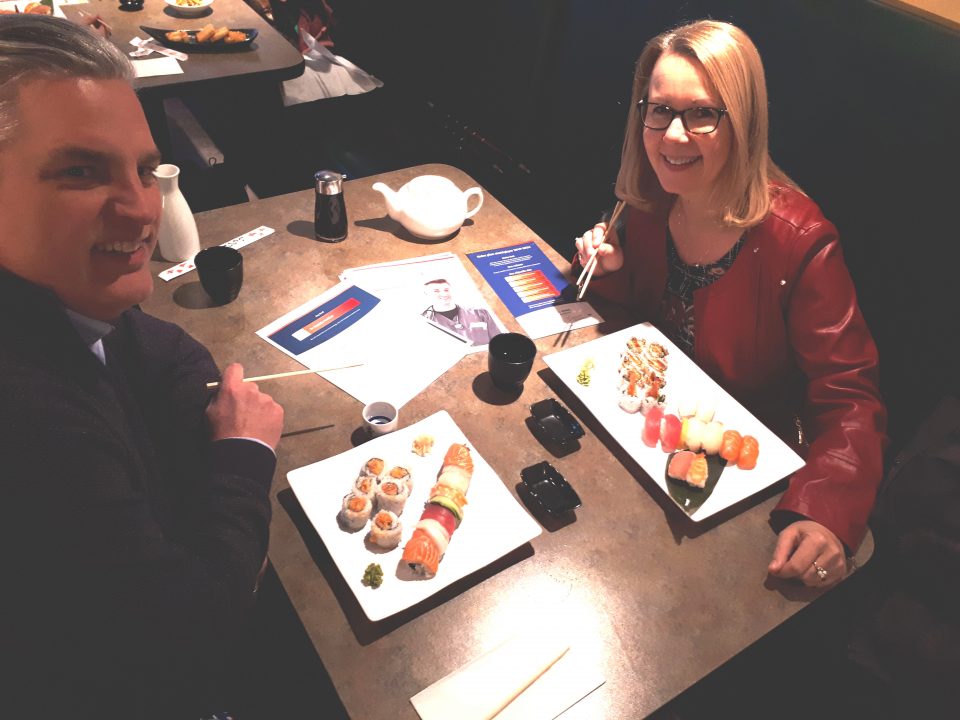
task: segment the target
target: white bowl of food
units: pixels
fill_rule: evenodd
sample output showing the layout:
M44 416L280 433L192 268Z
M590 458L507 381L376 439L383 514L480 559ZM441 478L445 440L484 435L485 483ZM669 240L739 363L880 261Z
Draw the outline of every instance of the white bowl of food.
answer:
M213 4L214 0L164 0L175 14L185 17L197 17L208 13L207 9Z

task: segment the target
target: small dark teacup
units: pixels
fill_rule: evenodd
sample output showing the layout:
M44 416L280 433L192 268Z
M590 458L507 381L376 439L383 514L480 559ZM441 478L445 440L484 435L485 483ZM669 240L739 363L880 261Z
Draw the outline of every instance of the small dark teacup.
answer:
M194 258L201 284L206 292L216 304L222 305L230 302L236 298L241 288L243 280L243 264L241 252L227 246L214 246L200 251Z
M119 5L121 10L130 11L134 11L141 10L144 5L144 0L119 0Z
M501 333L491 339L488 346L488 368L494 385L503 390L515 392L521 389L524 382L531 371L536 354L536 347L533 341L525 335L518 333Z

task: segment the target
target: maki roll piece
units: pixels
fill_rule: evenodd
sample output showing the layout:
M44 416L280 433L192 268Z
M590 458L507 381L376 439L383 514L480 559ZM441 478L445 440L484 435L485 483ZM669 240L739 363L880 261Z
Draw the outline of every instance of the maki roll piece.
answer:
M661 447L663 451L669 453L675 451L679 445L682 424L680 418L673 414L667 414L662 419L660 425L660 437Z
M379 510L388 511L397 515L401 514L409 497L410 490L407 484L390 478L391 479L385 479L376 487L376 496L377 506Z
M752 469L756 466L759 453L759 445L757 440L752 436L747 435L742 437L742 443L737 460L737 467L744 470L748 470Z
M447 466L442 469L437 479L437 483L457 490L465 495L468 490L472 475L459 466Z
M434 577L439 565L441 554L433 539L423 530L418 527L403 548L402 561L408 564L412 571L418 575L428 578Z
M724 425L720 422L715 420L707 423L704 429L702 441L702 450L709 455L715 455L720 452L722 445L722 440L724 432Z
M412 475L408 469L401 466L393 466L389 472L381 476L381 482L392 481L406 486L408 491L412 491L413 485Z
M425 519L421 518L416 527L417 531L422 531L428 535L433 541L440 553L441 558L445 553L450 541L450 535L440 523L432 519Z
M338 515L338 519L340 523L346 530L355 531L362 529L366 524L370 517L373 507L371 498L364 495L352 492L344 497L341 510Z
M421 521L432 520L440 524L444 529L448 536L452 536L454 532L461 522L462 517L448 507L439 503L429 502L425 507L421 515Z
M620 398L618 402L620 408L626 412L633 414L639 412L643 402L643 398L635 394L630 394L628 391L620 395Z
M660 438L660 430L663 413L659 407L653 407L648 411L646 415L642 432L642 441L651 448L655 448Z
M361 475L354 483L354 492L373 500L375 496L378 483L376 477L367 475Z
M384 472L385 464L383 460L379 458L370 458L360 470L360 477L367 476L375 478L379 477Z
M401 537L402 527L401 523L397 517L393 512L386 510L379 510L374 516L369 533L369 537L371 542L380 547L387 549L392 549L398 545Z
M739 432L735 430L728 430L723 433L721 446L719 454L725 460L729 463L736 463L740 454L742 443L742 438Z

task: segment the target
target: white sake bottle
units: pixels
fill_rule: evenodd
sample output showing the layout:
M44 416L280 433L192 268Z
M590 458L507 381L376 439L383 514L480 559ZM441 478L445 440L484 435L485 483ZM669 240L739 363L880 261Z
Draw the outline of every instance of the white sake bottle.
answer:
M160 254L164 260L174 262L182 262L193 258L200 249L198 231L191 209L179 188L180 168L172 164L160 164L154 173L158 180L162 197L163 208L158 233L158 245Z

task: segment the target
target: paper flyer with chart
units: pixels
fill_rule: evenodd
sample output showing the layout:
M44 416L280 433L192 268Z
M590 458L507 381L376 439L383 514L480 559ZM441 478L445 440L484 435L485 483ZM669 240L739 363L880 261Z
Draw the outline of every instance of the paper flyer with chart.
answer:
M600 323L603 319L588 302L576 301L576 289L533 241L513 246L467 254L470 259L517 320L528 336L538 338Z
M349 283L343 282L284 315L258 331L257 335L309 368L343 368L320 373L326 379L363 403L384 400L401 407L427 387L463 357L465 343L437 330L406 310Z

